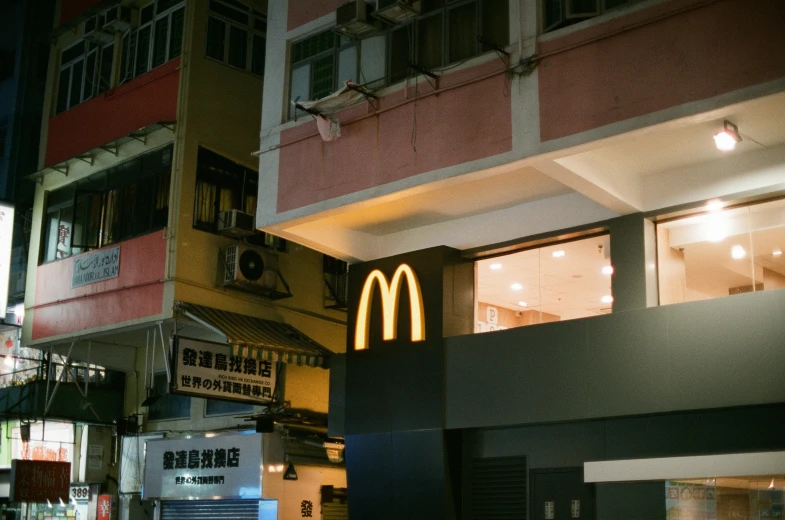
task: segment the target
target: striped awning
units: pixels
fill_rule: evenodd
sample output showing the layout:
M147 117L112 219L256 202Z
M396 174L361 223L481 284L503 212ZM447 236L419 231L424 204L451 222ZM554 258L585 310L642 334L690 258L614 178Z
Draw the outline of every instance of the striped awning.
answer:
M294 327L287 324L194 304L181 302L176 305L178 310L187 317L224 336L230 345L235 356L271 361L277 361L315 367L328 368L331 351L302 333Z

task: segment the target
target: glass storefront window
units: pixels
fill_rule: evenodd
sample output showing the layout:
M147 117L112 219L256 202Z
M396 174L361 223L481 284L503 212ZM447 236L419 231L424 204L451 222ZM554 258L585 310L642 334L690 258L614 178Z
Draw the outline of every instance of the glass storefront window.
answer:
M781 476L775 477L766 477L722 478L665 482L666 520L725 520L748 519L783 519L783 506L785 495L785 483Z
M610 238L608 234L530 249L508 255L479 260L476 265L477 290L475 332L483 332L548 322L568 320L610 313L612 304L611 282L612 266L610 256Z
M668 304L709 299L749 292L754 292L785 287L785 258L782 253L785 248L785 199L730 209L720 209L718 204L711 205L701 214L657 224L659 286L660 304Z

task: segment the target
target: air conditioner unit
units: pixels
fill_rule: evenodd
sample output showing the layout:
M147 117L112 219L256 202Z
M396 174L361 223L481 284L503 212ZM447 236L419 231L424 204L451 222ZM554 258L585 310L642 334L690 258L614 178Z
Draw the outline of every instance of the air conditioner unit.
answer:
M104 22L103 27L108 30L116 32L124 32L131 28L131 12L130 8L119 4L107 9L104 13Z
M377 0L376 10L374 16L387 22L396 25L404 22L409 19L417 16L420 12L420 0Z
M270 292L276 290L278 277L278 257L273 253L252 248L241 244L237 244L221 251L222 282L222 286L231 286L251 292Z
M380 28L377 23L369 17L369 5L363 0L353 0L342 5L336 10L336 31L346 36L359 37L371 33L377 32Z
M217 231L222 234L235 237L250 236L255 233L254 220L254 216L235 209L219 213L217 224Z

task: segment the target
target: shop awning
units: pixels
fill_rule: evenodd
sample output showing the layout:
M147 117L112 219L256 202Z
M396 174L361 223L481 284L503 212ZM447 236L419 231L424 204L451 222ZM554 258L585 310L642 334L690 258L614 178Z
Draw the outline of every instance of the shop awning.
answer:
M294 327L285 323L273 321L189 303L178 303L177 308L182 314L225 337L232 349L234 355L270 361L277 361L315 367L328 368L331 351L302 333Z

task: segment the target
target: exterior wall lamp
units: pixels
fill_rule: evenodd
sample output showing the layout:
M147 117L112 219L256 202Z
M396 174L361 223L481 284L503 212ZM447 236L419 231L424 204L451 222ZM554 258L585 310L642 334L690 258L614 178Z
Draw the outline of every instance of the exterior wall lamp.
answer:
M724 129L714 135L714 140L717 148L722 151L730 151L734 150L737 143L743 141L739 133L736 125L726 120L724 120Z

